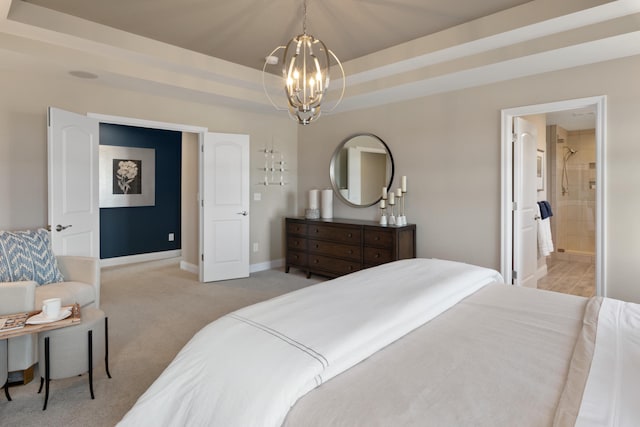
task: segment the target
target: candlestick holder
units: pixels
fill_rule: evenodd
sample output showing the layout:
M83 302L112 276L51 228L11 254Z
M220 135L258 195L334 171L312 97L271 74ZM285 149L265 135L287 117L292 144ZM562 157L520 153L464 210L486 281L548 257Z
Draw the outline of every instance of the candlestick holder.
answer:
M398 189L398 193L396 195L397 215L396 220L396 224L397 226L401 226L403 225L402 220L403 220L402 215L402 208L403 198L400 189Z
M396 225L396 218L394 214L394 204L389 203L390 210L390 214L388 218L388 225Z
M387 223L386 208L380 208L381 213L380 214L379 224L386 227Z
M397 225L399 225L403 226L407 225L407 220L405 212L405 205L406 191L402 191L401 201L399 217L398 218Z

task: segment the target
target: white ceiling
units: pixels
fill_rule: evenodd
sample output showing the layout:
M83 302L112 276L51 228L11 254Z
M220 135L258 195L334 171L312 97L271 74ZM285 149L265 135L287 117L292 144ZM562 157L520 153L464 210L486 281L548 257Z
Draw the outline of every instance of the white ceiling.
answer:
M590 129L594 129L596 126L596 110L594 105L589 107L571 110L559 111L546 114L546 121L547 125L558 125L569 131L573 131Z
M322 39L342 60L347 77L345 98L333 114L379 105L640 54L640 0L482 0L308 0L308 32ZM0 0L0 69L18 73L49 74L61 79L76 79L67 73L75 69L90 72L99 77L91 83L208 104L223 105L267 113L274 111L263 92L262 57L301 31L301 0ZM281 81L276 75L266 75L265 83L269 91L281 92Z

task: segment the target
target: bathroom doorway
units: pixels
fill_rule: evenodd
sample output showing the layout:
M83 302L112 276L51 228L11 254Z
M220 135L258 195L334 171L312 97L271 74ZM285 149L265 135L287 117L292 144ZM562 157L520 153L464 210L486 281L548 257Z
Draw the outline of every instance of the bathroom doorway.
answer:
M502 179L502 216L501 272L506 282L516 284L518 275L515 266L522 262L522 257L535 251L524 252L513 244L515 240L521 241L520 231L514 228L514 219L522 207L513 201L520 199L519 189L514 187L514 177L523 170L522 158L514 158L514 145L516 141L513 126L515 118L527 116L540 116L544 118L539 134L545 134L548 114L549 126L554 125L568 131L563 145L556 139L553 146L544 140L538 148L544 158L542 175L545 191L543 200L553 202L558 192L562 193L562 182L565 186L565 199L559 198L560 212L566 207L571 211L577 211L576 205L589 205L589 200L578 199L569 203L569 194L579 195L580 191L571 188L579 183L576 174L587 176L587 185L592 193L593 235L594 265L590 267L591 260L580 265L584 270L563 263L577 261L576 257L585 256L578 246L564 246L568 236L560 233L577 234L590 219L587 212L580 213L581 223L571 225L571 221L556 219L555 200L552 205L554 216L550 222L556 222L555 234L561 245L553 248L565 249L559 257L538 256L537 280L553 281L552 274L557 273L555 285L565 284L570 289L574 286L568 284L576 278L583 279L585 274L594 277L595 285L594 295L606 296L605 245L606 238L605 197L606 111L606 96L599 96L505 109L501 113ZM586 161L588 169L590 163L594 163L594 170L577 170L578 150L569 145L589 132L589 126L593 131L595 160ZM589 118L596 124L574 129L568 122L557 121L555 113L568 115L565 119ZM574 132L568 142L569 130ZM569 151L566 162L564 154ZM565 172L569 180L563 179ZM561 228L569 222L568 228ZM574 149L575 153L571 153L570 147ZM588 150L583 148L584 156ZM556 171L559 162L560 170ZM569 260L561 259L569 256ZM568 291L564 288L556 290ZM548 153L554 149L554 154Z
M538 288L588 297L596 294L595 256L596 252L596 190L597 186L596 139L596 110L594 105L583 108L549 113L546 114L546 168L549 185L547 192L548 201L553 208L553 216L550 220L551 232L555 250L545 258L546 274L538 279Z

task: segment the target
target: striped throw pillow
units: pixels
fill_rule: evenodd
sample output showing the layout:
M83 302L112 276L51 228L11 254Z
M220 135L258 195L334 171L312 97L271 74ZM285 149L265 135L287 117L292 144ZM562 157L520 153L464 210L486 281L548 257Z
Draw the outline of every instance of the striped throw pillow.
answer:
M40 285L59 282L65 280L59 270L56 259L51 248L49 232L43 228L38 230L12 231L0 231L0 282L11 282L33 280Z

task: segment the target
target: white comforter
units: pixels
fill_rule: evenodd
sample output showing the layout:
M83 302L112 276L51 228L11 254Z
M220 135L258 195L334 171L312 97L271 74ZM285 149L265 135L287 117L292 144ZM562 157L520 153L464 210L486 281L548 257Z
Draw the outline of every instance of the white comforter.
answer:
M640 394L640 305L606 298L602 302L598 318L595 348L591 365L576 423L576 427L625 426L632 427L640 425L640 407L638 401Z
M302 396L325 381L349 368L448 309L467 296L489 283L502 282L502 277L494 270L441 260L412 259L383 265L313 286L236 311L210 324L192 338L163 373L120 422L119 426L280 426L292 405Z

